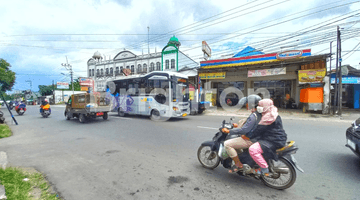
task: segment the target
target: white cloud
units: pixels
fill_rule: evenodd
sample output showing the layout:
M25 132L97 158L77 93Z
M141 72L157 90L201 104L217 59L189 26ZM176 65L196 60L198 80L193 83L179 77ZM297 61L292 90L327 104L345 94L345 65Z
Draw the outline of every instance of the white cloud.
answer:
M113 58L122 49L126 47L137 54L141 54L143 48L147 53L147 26L150 26L150 34L164 34L180 28L185 27L175 33L182 44L181 50L198 61L202 54L200 48L189 49L200 46L202 40L206 40L213 49L227 49L222 45L229 42L240 43L248 42L244 45L253 45L257 48L261 48L265 45L255 43L268 39L275 39L290 32L294 32L341 15L360 9L359 3L282 24L219 42L216 41L235 35L213 35L217 33L242 33L254 30L269 25L253 26L279 18L271 24L280 22L285 16L311 8L323 9L325 4L337 5L352 1L342 1L334 0L330 2L322 0L290 1L275 0L271 1L261 0L257 1L213 0L209 1L201 0L197 1L187 0L150 0L146 1L140 0L79 0L45 1L39 0L25 1L2 1L3 10L0 14L2 20L2 29L0 33L0 56L10 62L17 73L32 73L43 74L44 76L33 76L42 84L51 84L51 80L55 78L61 79L63 78L54 76L66 71L60 65L66 61L65 55L79 76L86 76L86 61L97 51ZM199 23L193 26L189 25L212 16L240 6L241 7L225 14L235 13L221 20L232 19L212 25L216 21L203 25ZM150 35L150 48L153 53L156 46L158 52L165 46L172 34L165 35ZM354 39L343 42L343 50L351 50L359 41ZM360 50L346 60L347 64L358 65ZM24 77L19 76L16 84L15 89L25 89ZM329 43L311 47L314 53L329 47ZM309 36L302 36L298 43L313 39ZM241 47L237 49L232 49L223 53L240 51ZM271 50L280 51L279 45ZM134 35L108 35L110 34L136 34ZM359 16L348 20L360 20ZM261 11L245 14L263 8ZM357 28L360 24L356 24L351 28ZM328 48L321 53L330 52ZM73 35L75 34L90 34L88 35Z

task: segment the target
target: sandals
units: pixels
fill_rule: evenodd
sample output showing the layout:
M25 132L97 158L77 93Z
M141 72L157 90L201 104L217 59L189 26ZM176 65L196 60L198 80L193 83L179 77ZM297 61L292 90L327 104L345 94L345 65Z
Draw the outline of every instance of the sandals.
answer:
M229 173L236 173L242 170L243 168L244 167L239 167L234 164L233 166L232 164L230 171L229 169Z
M262 175L267 177L271 176L269 175L269 171L268 168L259 168L255 169L251 169L251 173L257 175Z

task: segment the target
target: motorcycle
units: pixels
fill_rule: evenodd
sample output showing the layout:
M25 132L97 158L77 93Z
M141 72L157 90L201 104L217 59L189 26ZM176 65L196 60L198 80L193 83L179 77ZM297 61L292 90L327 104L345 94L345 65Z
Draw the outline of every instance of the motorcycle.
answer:
M42 116L42 117L46 118L51 114L51 110L49 104L48 104L44 106L40 106L40 113Z
M247 149L237 150L240 161L243 163L243 168L236 173L241 176L252 177L260 180L267 186L276 189L282 190L291 187L296 181L296 169L303 173L304 172L298 165L296 160L293 155L298 149L294 141L291 141L286 143L285 147L276 150L276 154L275 158L269 158L263 155L268 164L270 173L269 176L254 174L250 171L259 167L251 157ZM227 134L222 132L222 128L234 129L234 124L232 123L233 117L228 124L224 119L220 128L211 141L203 142L198 149L197 155L198 159L202 166L208 169L214 169L221 163L225 169L231 169L233 161L227 154L224 147L224 141L238 136Z
M26 109L26 104L24 103L18 103L15 107L15 111L16 111L18 115L23 115L25 113Z

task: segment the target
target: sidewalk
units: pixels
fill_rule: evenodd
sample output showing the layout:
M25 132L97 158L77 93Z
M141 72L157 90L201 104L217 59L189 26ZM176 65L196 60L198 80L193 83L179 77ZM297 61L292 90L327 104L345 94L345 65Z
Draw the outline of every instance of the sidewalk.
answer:
M324 121L330 121L328 120L335 121L348 122L350 123L359 118L360 116L360 110L348 109L343 109L342 115L341 116L337 116L326 114L321 114L317 112L315 112L303 113L302 110L298 109L279 109L279 114L282 118L283 119L306 120L310 120L315 121L315 120ZM204 112L204 115L215 116L223 116L245 118L249 116L250 113L251 112L245 109L230 109L225 111L224 109L220 108L213 107L208 109Z

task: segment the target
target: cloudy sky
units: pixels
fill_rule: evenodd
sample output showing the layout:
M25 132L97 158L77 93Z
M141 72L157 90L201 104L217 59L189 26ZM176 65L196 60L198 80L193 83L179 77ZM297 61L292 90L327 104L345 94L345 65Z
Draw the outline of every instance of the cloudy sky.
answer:
M213 58L225 58L235 54L247 46L251 46L266 53L278 52L289 49L312 49L312 55L330 53L330 42L333 41L333 53L336 47L336 25L341 26L343 64L349 64L360 69L360 31L360 0L305 0L301 1L291 0L204 0L64 0L60 1L38 0L18 0L8 1L2 0L0 40L0 57L8 61L17 75L14 90L30 89L30 82L34 91L38 91L38 85L48 85L58 81L70 81L69 76L60 75L69 73L61 64L67 62L72 65L76 77L86 76L87 60L91 58L95 51L99 51L106 59L113 58L116 54L124 49L130 50L137 54L148 53L148 44L151 52L160 51L166 44L171 36L176 35L182 44L179 49L199 63L202 59L201 41L206 40L212 49Z

